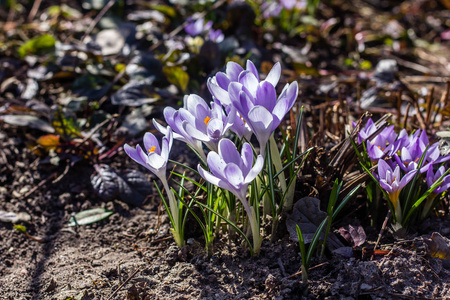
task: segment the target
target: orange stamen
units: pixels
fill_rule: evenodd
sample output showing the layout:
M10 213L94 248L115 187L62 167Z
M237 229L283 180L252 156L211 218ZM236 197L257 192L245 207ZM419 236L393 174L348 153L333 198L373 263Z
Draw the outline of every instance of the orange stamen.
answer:
M207 125L209 123L210 119L210 118L208 115L204 120L205 125Z
M150 152L148 153L153 153L155 151L156 147L157 146L152 146L154 147L150 147L152 148L148 150Z

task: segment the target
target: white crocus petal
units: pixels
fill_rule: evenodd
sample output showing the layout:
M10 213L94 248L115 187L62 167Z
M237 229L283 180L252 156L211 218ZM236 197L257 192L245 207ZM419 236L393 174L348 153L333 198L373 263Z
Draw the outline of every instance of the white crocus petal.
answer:
M199 164L197 168L198 171L201 177L205 179L207 181L214 185L219 186L219 182L222 180L208 172L202 168L200 164Z
M261 171L264 165L264 160L263 156L259 155L258 156L254 165L250 171L246 176L244 180L244 184L247 184L254 180L258 175Z
M265 80L266 81L270 83L275 87L277 85L281 75L281 66L279 62L277 62L273 67L267 76Z
M257 88L259 84L259 80L255 77L253 73L249 71L243 71L239 76L239 83L241 83L250 93L253 98L257 97L256 96Z
M251 72L254 75L258 82L260 81L259 74L259 73L256 67L253 63L252 61L248 60L247 59L246 66L246 70Z
M227 91L219 86L215 79L216 78L210 78L207 82L207 86L212 95L222 103L223 105L228 106L226 105L231 105L231 100L229 95Z
M267 111L268 110L261 106L255 106L248 112L249 123L260 144L260 151L264 154L266 144L272 132L273 117L271 113Z
M189 123L185 121L183 123L183 128L189 136L197 140L204 141L202 142L207 142L209 141L209 137L205 134L200 131Z
M239 167L239 166L234 163L230 163L225 167L224 171L226 179L235 189L239 190L242 185L244 181L244 177L243 176L242 171Z

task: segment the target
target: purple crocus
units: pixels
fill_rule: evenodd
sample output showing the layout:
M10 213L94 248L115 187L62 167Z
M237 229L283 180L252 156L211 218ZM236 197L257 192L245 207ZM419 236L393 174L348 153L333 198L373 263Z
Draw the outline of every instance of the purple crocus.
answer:
M220 140L231 126L236 115L234 110L230 111L229 116L225 116L222 106L211 101L211 109L202 98L196 95L190 95L185 98L184 108L180 108L180 113L183 120L182 124L185 132L193 138L201 141L206 144L209 149L212 150L217 151L217 146Z
M230 83L235 82L239 82L240 75L243 71L248 71L252 73L255 77L259 84L259 74L254 64L249 60L248 60L246 64L246 70L243 69L240 65L236 63L231 61L227 63L225 72L219 72L214 76L208 79L207 85L209 90L214 97L225 107L231 105L231 100L228 91ZM279 63L276 63L263 82L267 81L275 87L278 83L281 73L281 67Z
M436 173L433 172L433 168L431 165L428 169L426 176L426 179L428 187L431 188L431 187L438 179L444 175L447 170L444 166L441 166L436 172ZM436 195L437 195L447 190L450 186L450 175L446 175L442 180L442 182L432 193Z
M202 148L202 142L211 150L217 150L217 146L219 141L230 128L236 115L235 110L231 110L227 117L219 104L212 102L210 108L200 96L193 94L184 96L184 107L177 110L167 106L164 110L165 120L174 131L174 139L185 142L198 152L205 161L206 157ZM166 128L158 123L154 120L154 125L160 132L165 133Z
M301 10L305 9L307 5L307 1L305 0L279 0L281 4L284 8L288 10L292 10L295 6L295 8Z
M260 9L264 18L267 19L271 17L274 17L279 16L280 13L283 7L281 4L276 1L270 1L272 2L266 1L265 1L261 4L261 8Z
M377 131L377 128L375 124L371 118L369 118L369 119L366 123L365 127L362 129L360 131L358 135L358 143L360 144L364 141L370 136ZM354 126L356 125L355 123Z
M160 147L157 138L151 133L147 132L144 136L143 140L145 151L138 145L134 148L127 144L124 145L124 149L128 156L155 174L161 181L169 199L169 204L171 219L173 227L171 230L174 237L175 241L180 248L184 245L184 232L180 216L180 209L173 193L168 184L166 176L166 169L169 156L173 141L173 136L172 129L168 126L166 129L166 135L164 136Z
M205 180L215 185L231 192L240 200L247 214L249 219L253 237L254 249L255 253L259 252L262 240L259 230L259 221L255 212L250 205L246 198L248 186L258 175L261 171L264 164L264 158L259 154L253 166L253 150L249 143L243 143L240 155L235 144L229 139L224 138L219 142L218 153L213 151L209 152L207 158L207 162L210 172L207 171L198 164L198 172Z
M208 34L209 40L213 41L215 43L221 43L224 39L224 35L220 29L215 30L211 29Z
M124 145L124 149L128 156L138 163L145 167L157 176L160 180L165 181L166 175L166 167L168 159L169 154L172 146L173 140L172 129L168 126L166 129L166 136L162 140L162 145L160 148L158 141L154 135L149 132L145 133L143 140L145 151L138 145L134 148L127 144Z
M412 170L407 173L402 177L400 173L400 168L397 164L393 170L390 165L383 160L378 160L378 179L381 186L387 193L389 195L389 199L393 206L397 222L401 222L401 206L399 203L399 196L401 191L412 179L417 172L417 170Z
M435 198L440 194L447 190L450 186L450 175L446 175L440 180L442 180L441 184L434 189L428 197L423 207L421 217L422 219L426 218L429 214L435 202ZM426 179L428 188L431 188L447 171L445 167L441 166L435 173L431 164L429 167L426 175Z
M185 30L189 35L194 37L203 33L204 32L209 30L212 26L212 21L205 22L203 18L196 19L196 20L191 17L187 18L188 23L184 28Z
M397 135L394 131L394 125L388 127L383 130L377 135L369 141L367 141L367 145L366 147L368 155L372 162L376 162L387 154L390 153L395 145L394 143ZM362 140L364 140L376 131L376 130L370 133L366 131L361 135L362 130L358 138L362 136ZM368 134L367 137L364 138L365 134Z
M238 78L238 82L230 82L228 90L232 104L248 124L257 138L260 146L261 153L264 154L266 144L273 131L278 127L282 120L295 103L298 95L298 84L295 82L286 85L277 99L275 85L279 77L274 74L279 74L280 71L270 72L266 80L259 82L259 76L255 70L241 72ZM272 70L279 70L281 66L277 63Z
M203 151L202 144L200 140L195 139L187 133L183 126L183 120L179 111L171 107L166 107L163 112L164 117L166 122L173 131L174 131L173 136L174 139L184 142L193 148L197 152L201 155L202 159L207 159ZM163 134L167 134L167 128L158 123L153 118L153 123L156 129Z

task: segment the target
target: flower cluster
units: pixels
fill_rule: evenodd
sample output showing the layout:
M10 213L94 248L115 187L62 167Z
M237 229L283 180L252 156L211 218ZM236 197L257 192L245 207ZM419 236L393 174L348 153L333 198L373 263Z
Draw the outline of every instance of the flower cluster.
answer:
M373 165L378 164L377 172L373 174L378 181L381 187L387 194L395 215L397 222L402 222L409 212L411 208L409 204L413 202L407 200L413 193L402 193L406 186L409 186L408 191L417 191L421 186L426 184L425 190L429 191L429 199L433 199L450 187L450 176L443 165L446 161L450 160L450 155L442 156L439 149L439 142L430 144L426 131L422 130L418 130L409 135L406 130L402 129L398 134L394 131L394 125L386 127L377 134L379 128L370 118L364 128L360 130L358 137L358 144L364 143L365 152ZM425 204L425 208L422 216L426 216L431 208L431 204ZM440 181L439 185L434 184Z
M170 126L166 127L153 120L153 123L157 130L164 134L162 150L160 148L155 137L148 132L144 137L145 152L139 145L134 149L125 144L125 150L130 157L157 175L163 182L165 189L169 193L170 209L173 219L179 212L171 206L176 204L169 190L165 176L168 155L172 142L172 138L184 142L194 150L202 161L204 165L198 165L198 173L208 182L232 193L241 203L248 217L252 233L254 252L258 253L262 240L259 230L259 218L258 205L254 205L257 200L247 201L247 193L249 184L259 175L264 165L264 155L267 143L274 130L279 126L282 120L294 104L298 94L298 82L287 84L277 98L276 88L281 74L281 67L278 62L262 81L255 66L251 61L247 61L246 70L234 62L228 62L225 72L219 72L213 77L208 80L208 87L212 95L212 100L209 105L204 99L197 95L191 94L184 97L184 105L177 110L171 107L166 107L163 112L166 123ZM240 139L249 139L253 133L259 142L259 153L254 161L253 147L248 143L243 142L240 156L236 145L230 140L226 138L231 130ZM199 32L203 20L185 29L194 33ZM210 151L207 156L204 151L204 146ZM182 228L175 228L175 232L182 231ZM174 227L183 225L173 223Z
M221 30L219 29L216 30L212 29L212 25L213 25L212 21L204 22L206 21L202 18L195 19L191 17L187 19L187 24L184 28L184 29L189 36L194 37L198 36L205 33L208 33L208 39L216 43L220 43L224 40L224 36Z
M261 6L261 9L263 17L266 18L275 17L279 15L282 9L291 10L295 9L300 10L304 10L307 6L307 1L305 0L278 0L273 1L264 1Z

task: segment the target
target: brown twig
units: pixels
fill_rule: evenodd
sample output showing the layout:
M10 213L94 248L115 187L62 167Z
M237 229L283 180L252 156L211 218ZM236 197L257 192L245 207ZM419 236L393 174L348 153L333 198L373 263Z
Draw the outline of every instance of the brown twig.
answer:
M108 300L112 299L123 287L126 284L140 271L140 268L137 268L121 285L106 299Z
M33 4L32 9L31 9L27 19L29 21L27 22L31 22L34 18L36 15L39 8L41 4L42 0L35 0Z
M115 3L115 0L110 0L103 8L96 17L90 24L84 35L82 36L81 41L82 42L83 42L85 38L89 35L100 20L106 13Z
M391 211L389 210L384 221L381 229L376 243L373 249L374 251L377 248L383 234L387 226L387 223L390 217L391 213Z
M37 185L30 190L29 192L24 195L23 194L23 198L27 198L28 197L32 194L37 190L41 188L41 187L47 183L55 177L57 176L57 172L55 172L50 175L50 176L43 180Z
M329 264L329 262L325 262L323 263L322 263L308 269L308 272L315 269ZM285 278L290 279L297 276L302 274L302 271L301 270Z

